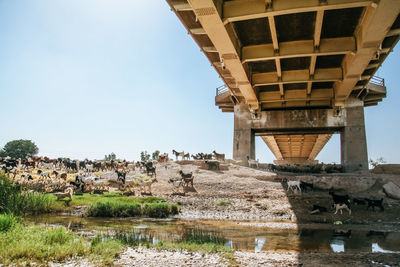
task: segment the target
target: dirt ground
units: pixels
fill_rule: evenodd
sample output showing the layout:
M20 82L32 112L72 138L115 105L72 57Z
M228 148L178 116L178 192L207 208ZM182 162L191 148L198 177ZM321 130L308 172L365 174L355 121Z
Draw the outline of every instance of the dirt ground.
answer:
M166 170L165 165L158 166L157 173L157 178L159 182L154 184L152 190L154 195L167 197L170 202L179 202L181 206L180 218L194 219L198 218L206 219L254 220L288 222L294 222L299 224L318 223L332 223L337 220L347 224L373 225L377 224L381 227L385 224L395 228L400 220L400 201L386 197L382 190L382 185L388 181L400 184L400 175L372 174L368 173L360 174L346 174L304 175L296 176L292 174L279 174L236 165L229 165L228 170L220 171L213 171L205 170L194 164L183 164L169 163ZM385 212L367 210L366 205L351 205L352 214L344 213L333 214L331 197L327 192L332 186L337 193L347 194L352 197L377 199L384 198ZM175 171L181 169L185 172L193 172L194 177L194 188L177 189L167 180L178 176ZM286 191L286 185L281 181L285 178L291 180L300 180L314 183L314 190L299 192ZM328 208L328 212L310 216L310 211L315 204ZM221 205L221 201L226 201L225 205Z
M389 181L400 184L400 175L370 174L372 173L303 175L276 173L226 163L224 171L211 171L200 168L199 163L193 162L170 163L157 164L157 183L153 184L152 191L154 196L166 197L168 202L179 203L181 208L179 217L186 220L201 219L210 219L219 222L237 220L238 224L249 227L289 229L307 227L322 229L338 223L345 228L400 232L400 200L391 199L385 196L382 190L382 185ZM236 251L234 256L237 266L400 266L400 253L372 253L368 252L352 253L309 253L269 251L258 252ZM226 266L232 264L220 255L198 253L182 251L160 251L150 248L139 247L126 249L113 264L117 266ZM351 197L380 199L384 198L385 212L367 210L366 206L351 205L352 213L333 214L331 197L327 192L331 187L337 192L349 194ZM168 182L170 178L178 178L177 170L194 173L194 187L176 188ZM300 180L313 183L315 188L305 192L287 192L284 178L291 180ZM327 207L329 211L316 215L309 214L314 204ZM63 266L90 266L89 261L74 261L63 263Z
M229 165L226 171L211 171L202 169L196 164L186 164L170 163L158 166L157 171L158 182L153 187L153 195L167 197L169 202L177 202L181 204L181 212L179 217L185 219L209 219L240 220L241 224L251 227L282 228L300 227L306 225L316 228L323 228L339 221L346 227L357 227L369 229L400 231L400 201L385 197L381 186L389 180L399 184L400 176L396 175L357 174L317 175L298 176L291 174L280 174L234 165ZM400 253L385 254L364 252L360 253L309 253L287 252L262 252L236 251L234 255L237 266L400 266ZM157 251L153 249L140 248L136 249L128 248L114 264L122 266L230 266L226 260L217 255L203 255L182 251ZM333 214L331 207L331 197L328 193L328 188L333 188L336 192L346 193L353 197L365 197L377 199L384 197L385 212L367 210L365 206L352 205L352 214ZM193 172L194 177L194 188L178 189L167 181L171 178L178 177L176 171L181 169L185 172ZM314 183L315 189L307 192L288 192L285 185L281 180L285 178L292 180L300 180ZM311 207L315 204L328 207L328 212L317 215L310 215Z

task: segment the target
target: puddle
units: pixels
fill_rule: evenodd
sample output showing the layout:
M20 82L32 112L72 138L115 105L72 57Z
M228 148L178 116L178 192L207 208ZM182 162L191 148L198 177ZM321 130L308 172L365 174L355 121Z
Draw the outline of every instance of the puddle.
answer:
M164 219L160 220L155 219L135 218L112 219L108 218L83 218L70 216L43 215L35 217L28 217L27 221L42 225L55 226L61 225L67 227L76 233L89 238L96 236L96 234L135 230L141 235L153 238L153 244L162 240L168 242L175 242L181 239L186 230L197 229L215 234L226 239L225 246L239 250L258 252L265 251L274 252L332 252L336 253L347 252L355 253L360 252L400 253L400 232L389 232L348 229L344 230L332 229L303 228L298 229L292 228L287 229L251 227L245 222L201 220Z

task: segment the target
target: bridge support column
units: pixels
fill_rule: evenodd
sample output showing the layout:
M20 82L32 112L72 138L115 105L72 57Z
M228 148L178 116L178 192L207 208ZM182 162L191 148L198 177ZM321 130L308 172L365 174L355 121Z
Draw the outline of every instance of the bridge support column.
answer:
M361 170L368 170L368 159L366 138L364 116L364 106L357 106L355 107L349 107L345 108L345 126L341 133L341 162L346 172L351 172Z
M248 164L248 158L255 159L255 137L254 132L252 128L252 121L251 114L247 105L245 104L239 104L234 106L234 120L233 155L234 160L242 160L243 164L247 166Z

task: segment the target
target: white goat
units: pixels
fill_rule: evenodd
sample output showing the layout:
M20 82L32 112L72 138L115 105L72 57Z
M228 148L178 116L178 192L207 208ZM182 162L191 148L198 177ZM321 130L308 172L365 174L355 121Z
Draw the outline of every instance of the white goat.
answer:
M294 193L294 189L298 188L297 189L301 192L300 181L288 181L287 184L288 188L287 186L287 190L288 192L290 188Z
M249 159L248 161L249 167L252 167L254 164L258 169L259 167L259 161L257 160Z

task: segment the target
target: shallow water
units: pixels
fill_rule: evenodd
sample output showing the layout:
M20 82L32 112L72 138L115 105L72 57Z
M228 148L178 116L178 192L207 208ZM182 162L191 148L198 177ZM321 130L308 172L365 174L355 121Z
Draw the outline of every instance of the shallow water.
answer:
M63 225L76 233L90 238L99 233L106 233L111 234L116 231L135 229L139 233L153 237L154 242L161 240L169 242L177 242L187 229L197 228L214 233L227 239L225 246L240 250L259 252L263 251L276 252L284 252L288 251L301 252L370 252L393 253L400 252L400 232L366 231L368 230L350 229L340 230L333 227L321 229L315 227L297 229L293 227L288 229L276 228L267 228L244 226L238 221L196 220L167 219L131 218L118 219L104 218L85 218L70 216L43 215L34 217L29 217L26 221L41 225L56 226Z

